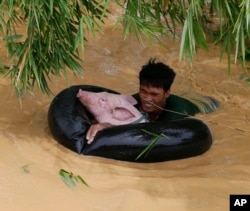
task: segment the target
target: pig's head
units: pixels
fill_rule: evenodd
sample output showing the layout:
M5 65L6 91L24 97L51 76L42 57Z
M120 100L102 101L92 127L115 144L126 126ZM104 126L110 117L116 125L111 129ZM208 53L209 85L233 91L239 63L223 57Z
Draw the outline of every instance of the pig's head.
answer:
M78 93L77 92L77 96L82 104L95 116L101 115L103 113L101 112L110 111L109 105L107 104L105 98L104 100L105 92L96 93L87 91L84 91L80 89Z
M78 93L77 92L77 96L83 105L89 110L99 123L104 122L108 122L115 125L122 124L127 124L141 117L141 114L134 106L137 102L132 96L128 95L118 94L114 94L106 92L102 92L96 93L92 92L84 91L80 89Z

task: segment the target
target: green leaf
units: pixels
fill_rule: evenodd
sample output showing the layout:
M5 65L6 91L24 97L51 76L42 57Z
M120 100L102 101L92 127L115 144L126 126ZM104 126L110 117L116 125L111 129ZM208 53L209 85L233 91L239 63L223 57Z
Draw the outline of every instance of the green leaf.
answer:
M32 164L27 164L23 166L22 165L21 170L26 173L30 173L30 171L29 166Z
M153 148L157 143L159 141L160 137L161 136L158 136L156 137L150 142L151 143L146 146L148 147L145 147L141 153L137 156L135 160L137 160L143 156L146 157Z
M14 34L16 35L5 36L3 40L7 42L14 42L19 39L23 37L23 35L19 34Z
M76 177L79 181L80 179L80 182L89 187L89 186L83 178L79 175L76 176Z
M146 157L149 153L155 146L158 142L160 140L161 136L166 137L164 138L169 139L168 135L167 137L164 133L162 133L158 135L149 131L148 131L144 129L142 129L142 131L150 135L154 136L154 138L142 151L136 158L135 160L137 160L143 156Z
M205 34L202 27L200 22L196 19L194 19L193 22L194 32L194 36L196 41L199 46L207 50L208 50L208 47L206 39Z
M86 186L89 187L89 186L85 181L80 175L75 176L72 172L69 172L63 169L60 169L59 174L60 175L62 179L65 183L67 185L71 188L75 187L76 186L76 182L80 182L79 181Z

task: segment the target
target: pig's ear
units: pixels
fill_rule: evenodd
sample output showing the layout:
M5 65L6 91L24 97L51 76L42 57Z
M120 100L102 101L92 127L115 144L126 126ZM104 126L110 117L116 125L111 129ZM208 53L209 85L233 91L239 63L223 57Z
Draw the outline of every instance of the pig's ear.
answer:
M132 118L136 116L127 109L122 107L115 107L112 112L112 117L117 120L121 121L125 121L131 118Z
M130 104L135 105L137 104L137 100L133 97L131 95L121 94L121 97L130 103Z
M82 90L80 89L79 88L77 95L78 98L80 98L82 94Z

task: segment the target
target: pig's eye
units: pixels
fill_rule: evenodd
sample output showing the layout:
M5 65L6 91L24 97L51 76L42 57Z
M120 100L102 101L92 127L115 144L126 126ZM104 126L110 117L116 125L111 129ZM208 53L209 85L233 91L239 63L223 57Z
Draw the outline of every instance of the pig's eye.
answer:
M102 98L100 98L101 103L102 102L106 102L106 99Z

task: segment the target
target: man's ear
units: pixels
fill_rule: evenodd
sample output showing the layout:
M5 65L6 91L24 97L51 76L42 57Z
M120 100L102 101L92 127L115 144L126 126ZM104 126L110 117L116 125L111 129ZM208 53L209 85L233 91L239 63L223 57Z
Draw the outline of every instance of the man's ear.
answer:
M165 98L168 98L170 95L170 89L166 91L164 95L165 95Z

